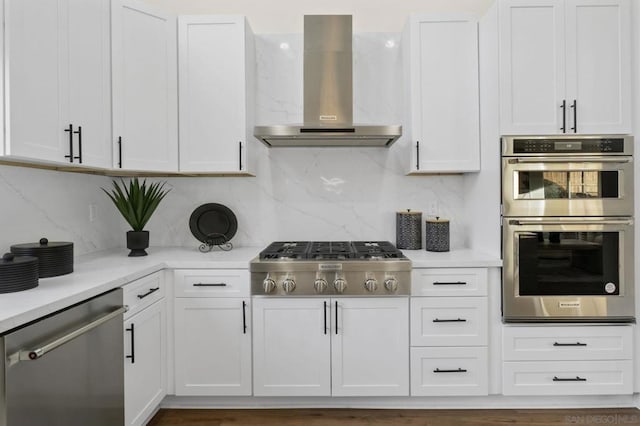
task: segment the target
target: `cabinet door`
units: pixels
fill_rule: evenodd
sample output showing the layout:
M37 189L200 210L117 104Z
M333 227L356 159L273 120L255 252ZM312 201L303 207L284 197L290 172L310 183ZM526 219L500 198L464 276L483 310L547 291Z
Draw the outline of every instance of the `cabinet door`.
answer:
M166 393L166 331L164 298L141 311L124 322L125 336L125 425L143 425L159 404Z
M251 395L251 360L250 305L248 299L234 298L175 298L175 395Z
M631 68L630 33L630 7L628 1L620 0L567 0L566 4L567 64L567 102L573 104L575 100L575 107L569 109L567 115L572 127L575 117L577 126L577 133L629 133L631 129L631 95L630 72Z
M331 366L329 306L328 299L310 298L253 298L254 372L254 396L329 396L331 392Z
M63 0L7 0L5 4L6 12L6 54L8 58L6 81L7 112L6 131L7 155L67 163L71 160L65 158L69 153L69 134L64 131L68 123L68 108L63 102L62 94L66 92L66 79L61 77L66 73L66 64L62 55L66 48L63 41L67 12L67 2Z
M69 88L69 121L81 134L74 134L74 155L79 157L81 164L106 168L111 166L111 91L110 83L111 78L110 48L110 0L67 0L68 4L68 84L64 84Z
M114 167L135 170L177 171L177 134L176 125L177 119L176 96L175 19L154 10L144 3L132 0L114 0L112 6L113 139Z
M243 159L243 145L246 140L246 122L247 94L245 88L247 60L244 52L250 47L245 44L246 19L241 16L181 16L178 23L179 79L180 94L179 98L180 170L195 172L238 172L246 168Z
M332 339L332 396L409 396L409 314L407 298L385 298L347 298L333 299L331 303L333 323L331 327Z
M564 5L562 0L502 0L499 8L500 32L500 86L501 134L553 134L562 133L564 111L562 107L565 96L565 56ZM569 101L565 104L567 124L569 124Z
M447 17L414 18L410 25L411 31L411 48L410 93L412 121L412 139L416 145L413 151L412 172L455 172L478 171L480 167L478 45L478 25L475 19L464 17Z

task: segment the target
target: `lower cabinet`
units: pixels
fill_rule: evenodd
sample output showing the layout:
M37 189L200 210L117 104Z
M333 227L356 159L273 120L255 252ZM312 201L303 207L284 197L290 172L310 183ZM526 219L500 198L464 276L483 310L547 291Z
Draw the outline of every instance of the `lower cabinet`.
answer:
M407 396L409 392L409 343L408 298L268 298L254 298L253 306L254 362L254 396Z
M166 308L164 294L164 273L160 271L137 280L124 286L124 303L129 308L124 318L124 326L125 424L129 426L144 424L154 412L166 394L166 360L167 356L166 329Z
M184 269L174 271L174 335L175 343L174 362L175 394L183 396L236 396L251 395L252 389L251 348L251 309L249 293L249 274L247 270L239 269Z
M250 320L250 310L249 299L237 298L175 298L175 395L251 395L251 339L248 328Z
M584 395L629 394L633 393L633 327L629 325L612 326L606 325L529 326L507 325L503 329L503 395Z

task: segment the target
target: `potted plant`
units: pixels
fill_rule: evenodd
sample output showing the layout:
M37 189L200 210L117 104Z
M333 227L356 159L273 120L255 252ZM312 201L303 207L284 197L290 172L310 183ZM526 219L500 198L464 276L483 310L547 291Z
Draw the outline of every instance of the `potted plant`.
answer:
M155 182L147 186L146 179L140 184L137 176L128 182L128 186L121 178L121 186L117 181L113 181L114 188L110 191L101 188L109 197L113 202L126 221L131 226L132 230L127 232L127 248L131 250L128 256L132 257L148 255L145 250L149 245L149 232L143 229L161 201L171 189L164 190L165 182Z

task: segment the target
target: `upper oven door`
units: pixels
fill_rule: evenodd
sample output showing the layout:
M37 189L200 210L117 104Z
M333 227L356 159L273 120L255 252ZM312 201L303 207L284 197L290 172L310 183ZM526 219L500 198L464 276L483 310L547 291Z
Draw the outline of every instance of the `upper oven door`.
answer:
M502 157L503 183L502 187L503 215L508 217L523 216L633 216L633 165L631 156L533 156L529 157Z

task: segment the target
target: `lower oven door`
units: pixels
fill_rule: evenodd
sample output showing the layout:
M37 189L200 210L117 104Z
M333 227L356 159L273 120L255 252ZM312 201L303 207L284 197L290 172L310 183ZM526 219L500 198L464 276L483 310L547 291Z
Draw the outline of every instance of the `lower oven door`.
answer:
M554 218L510 217L503 219L503 318L505 322L525 322L548 321L571 322L593 321L606 322L634 322L634 291L633 222L631 218L580 217Z

